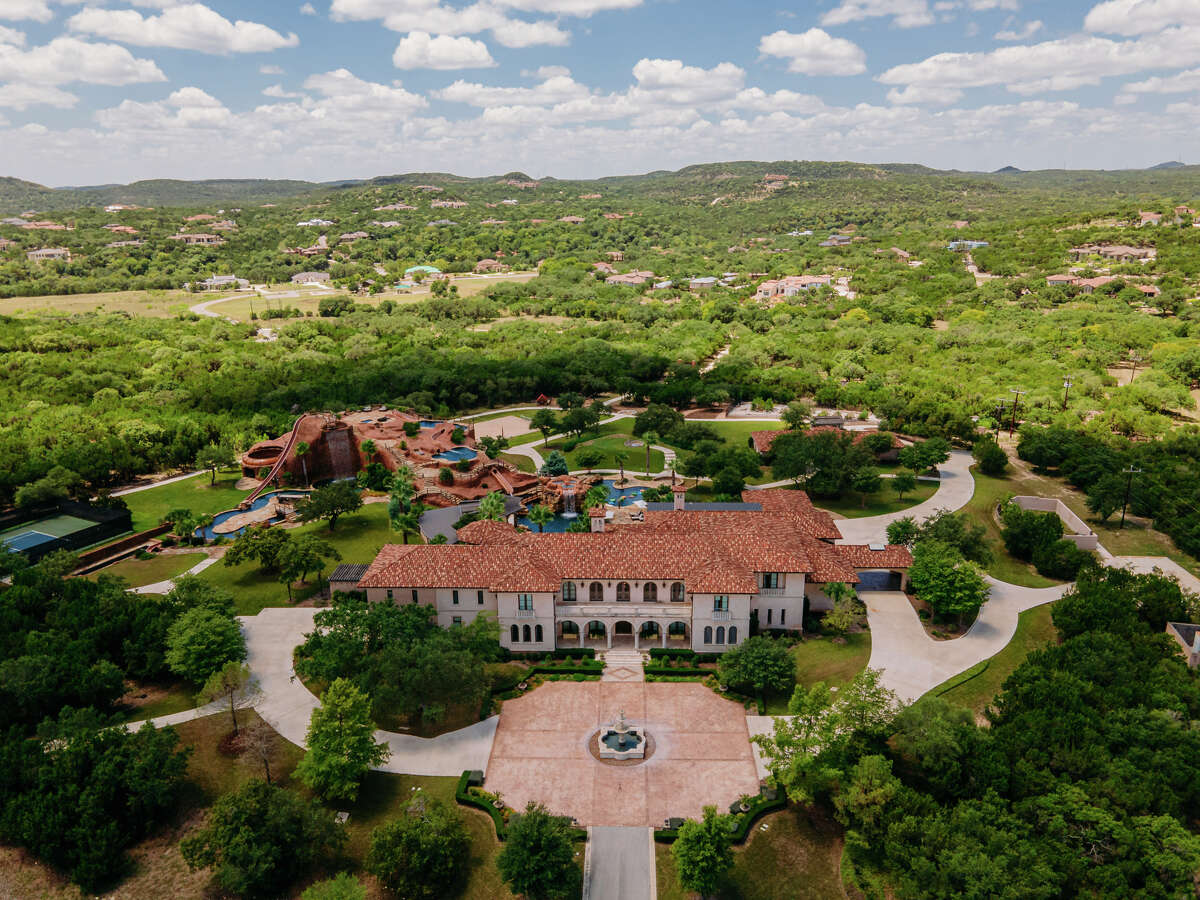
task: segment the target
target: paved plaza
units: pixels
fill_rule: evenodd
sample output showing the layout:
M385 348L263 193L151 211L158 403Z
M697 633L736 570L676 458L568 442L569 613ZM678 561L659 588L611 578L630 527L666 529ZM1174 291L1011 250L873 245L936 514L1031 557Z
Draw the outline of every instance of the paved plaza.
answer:
M542 802L553 812L572 816L583 826L656 826L669 817L701 817L704 805L714 804L723 811L742 794L757 794L759 783L743 706L721 698L699 683L664 683L561 682L548 684L503 706L487 769L485 788L501 794L507 804L519 809L529 801ZM613 721L621 710L630 724L644 726L656 745L652 757L638 766L612 766L592 758L587 740L601 727Z

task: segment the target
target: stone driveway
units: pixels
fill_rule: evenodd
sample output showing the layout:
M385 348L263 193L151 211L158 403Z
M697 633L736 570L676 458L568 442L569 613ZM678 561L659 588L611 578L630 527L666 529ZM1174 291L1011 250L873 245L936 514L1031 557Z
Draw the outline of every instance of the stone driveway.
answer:
M724 809L742 794L758 792L758 779L743 708L699 684L656 683L564 682L548 684L503 706L487 769L485 788L501 793L507 804L519 809L529 801L542 802L553 812L571 816L584 826L656 826L669 817L700 817L705 804ZM652 757L641 765L625 767L602 764L591 756L586 740L603 725L613 721L622 709L629 722L644 726L657 745Z

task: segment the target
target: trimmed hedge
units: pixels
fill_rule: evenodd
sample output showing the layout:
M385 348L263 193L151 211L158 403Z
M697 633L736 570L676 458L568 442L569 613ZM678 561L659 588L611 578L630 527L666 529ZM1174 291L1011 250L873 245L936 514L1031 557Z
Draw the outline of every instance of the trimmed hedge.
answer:
M677 667L649 665L644 668L644 673L648 675L679 676L706 676L714 674L714 670L695 667Z
M696 652L690 649L676 648L650 648L649 653L651 659L681 659L692 660L697 656Z
M507 839L507 825L502 811L498 809L486 798L473 795L469 793L469 784L471 773L468 769L462 773L456 785L455 798L459 804L479 809L487 814L492 818L496 831L497 839L502 842ZM576 841L587 841L587 829L572 826L570 830L572 839Z
M788 801L785 794L778 791L778 795L770 799L762 792L751 804L748 812L734 814L736 826L731 833L731 839L734 844L743 844L747 839L751 829L763 815L786 808ZM660 843L671 844L678 838L678 829L658 828L654 832L654 840Z

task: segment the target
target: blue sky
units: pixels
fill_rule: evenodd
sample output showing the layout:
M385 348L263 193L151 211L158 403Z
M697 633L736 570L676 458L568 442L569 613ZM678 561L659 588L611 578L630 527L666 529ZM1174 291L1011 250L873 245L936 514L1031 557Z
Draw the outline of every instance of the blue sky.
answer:
M520 169L536 177L622 174L728 159L840 159L911 162L960 169L1139 167L1191 155L1200 120L1200 0L829 0L787 4L699 0L263 0L250 3L225 0L0 0L0 173L55 185L104 183L155 177L291 177L321 180L423 170L485 175Z

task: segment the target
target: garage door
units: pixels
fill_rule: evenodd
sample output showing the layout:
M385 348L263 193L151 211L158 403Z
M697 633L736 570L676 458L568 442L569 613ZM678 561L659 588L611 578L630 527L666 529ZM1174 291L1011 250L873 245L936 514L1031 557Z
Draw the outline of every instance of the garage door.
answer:
M858 592L885 591L901 591L902 577L900 573L884 570L857 571L860 582L857 586Z

